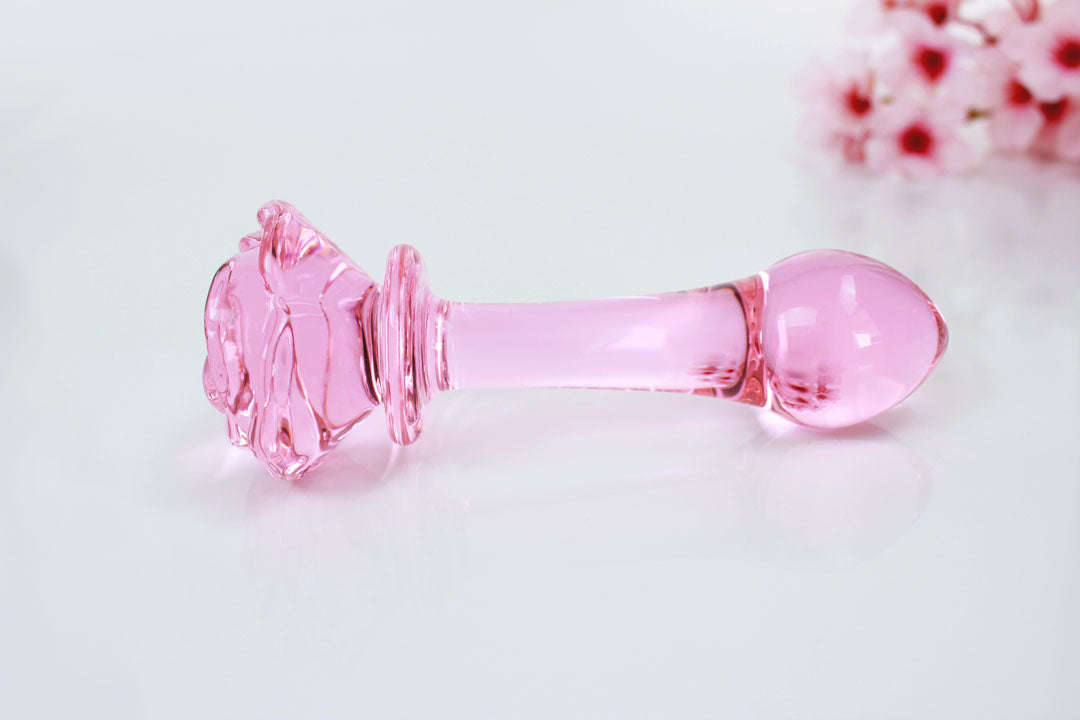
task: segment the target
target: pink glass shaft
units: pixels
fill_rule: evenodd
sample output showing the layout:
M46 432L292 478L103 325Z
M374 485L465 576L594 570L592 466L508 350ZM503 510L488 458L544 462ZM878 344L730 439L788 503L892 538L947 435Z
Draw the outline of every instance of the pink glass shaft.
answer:
M488 304L450 303L444 320L445 358L450 388L513 388L528 387L634 389L685 392L722 389L738 383L744 368L747 349L747 328L741 303L730 284L690 291L602 300L535 304Z

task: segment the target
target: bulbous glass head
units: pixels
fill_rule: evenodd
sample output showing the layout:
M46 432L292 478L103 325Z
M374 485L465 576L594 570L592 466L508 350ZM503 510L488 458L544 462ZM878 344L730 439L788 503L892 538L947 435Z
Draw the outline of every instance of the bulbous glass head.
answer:
M920 385L939 360L947 345L947 329L931 299L906 277L886 265L865 256L834 250L820 250L798 254L766 269L767 289L762 321L762 346L775 409L802 424L825 428L842 427L866 420L898 404Z

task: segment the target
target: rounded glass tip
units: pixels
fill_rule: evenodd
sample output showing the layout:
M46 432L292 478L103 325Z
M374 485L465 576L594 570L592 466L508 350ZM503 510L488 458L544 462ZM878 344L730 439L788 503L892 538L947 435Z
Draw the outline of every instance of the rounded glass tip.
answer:
M939 311L923 291L902 274L880 262L864 256L836 250L819 250L794 255L765 270L767 289L762 325L762 347L775 409L802 424L825 428L843 427L865 421L901 402L924 381L941 357L947 344L947 329Z

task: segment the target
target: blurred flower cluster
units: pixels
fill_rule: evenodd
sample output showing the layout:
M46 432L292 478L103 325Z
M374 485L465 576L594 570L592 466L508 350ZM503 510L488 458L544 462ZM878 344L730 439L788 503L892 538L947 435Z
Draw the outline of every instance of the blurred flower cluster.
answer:
M808 67L798 85L807 108L804 130L808 139L850 164L864 165L875 171L895 171L912 179L965 170L975 162L980 145L1002 150L1025 152L1080 163L1080 0L1015 0L994 8L974 0L862 0L852 18L852 30L860 38L860 49ZM983 8L977 15L972 9L975 4Z

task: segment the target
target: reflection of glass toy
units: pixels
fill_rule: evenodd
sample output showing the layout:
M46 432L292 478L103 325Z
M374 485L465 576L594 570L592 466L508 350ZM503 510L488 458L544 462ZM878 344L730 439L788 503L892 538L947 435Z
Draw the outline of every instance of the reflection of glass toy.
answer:
M273 201L257 212L261 230L240 240L240 253L222 265L213 280L204 310L208 355L202 379L210 401L227 416L229 436L235 445L247 445L275 476L294 478L320 463L352 426L383 404L391 438L404 445L419 437L425 404L440 390L474 387L549 387L659 390L725 397L772 409L801 424L829 428L859 423L898 404L922 382L941 357L948 339L945 324L931 300L902 274L871 258L834 250L803 252L741 281L681 292L593 301L540 304L474 304L445 301L430 294L422 261L415 249L402 245L392 249L381 288L288 203Z

